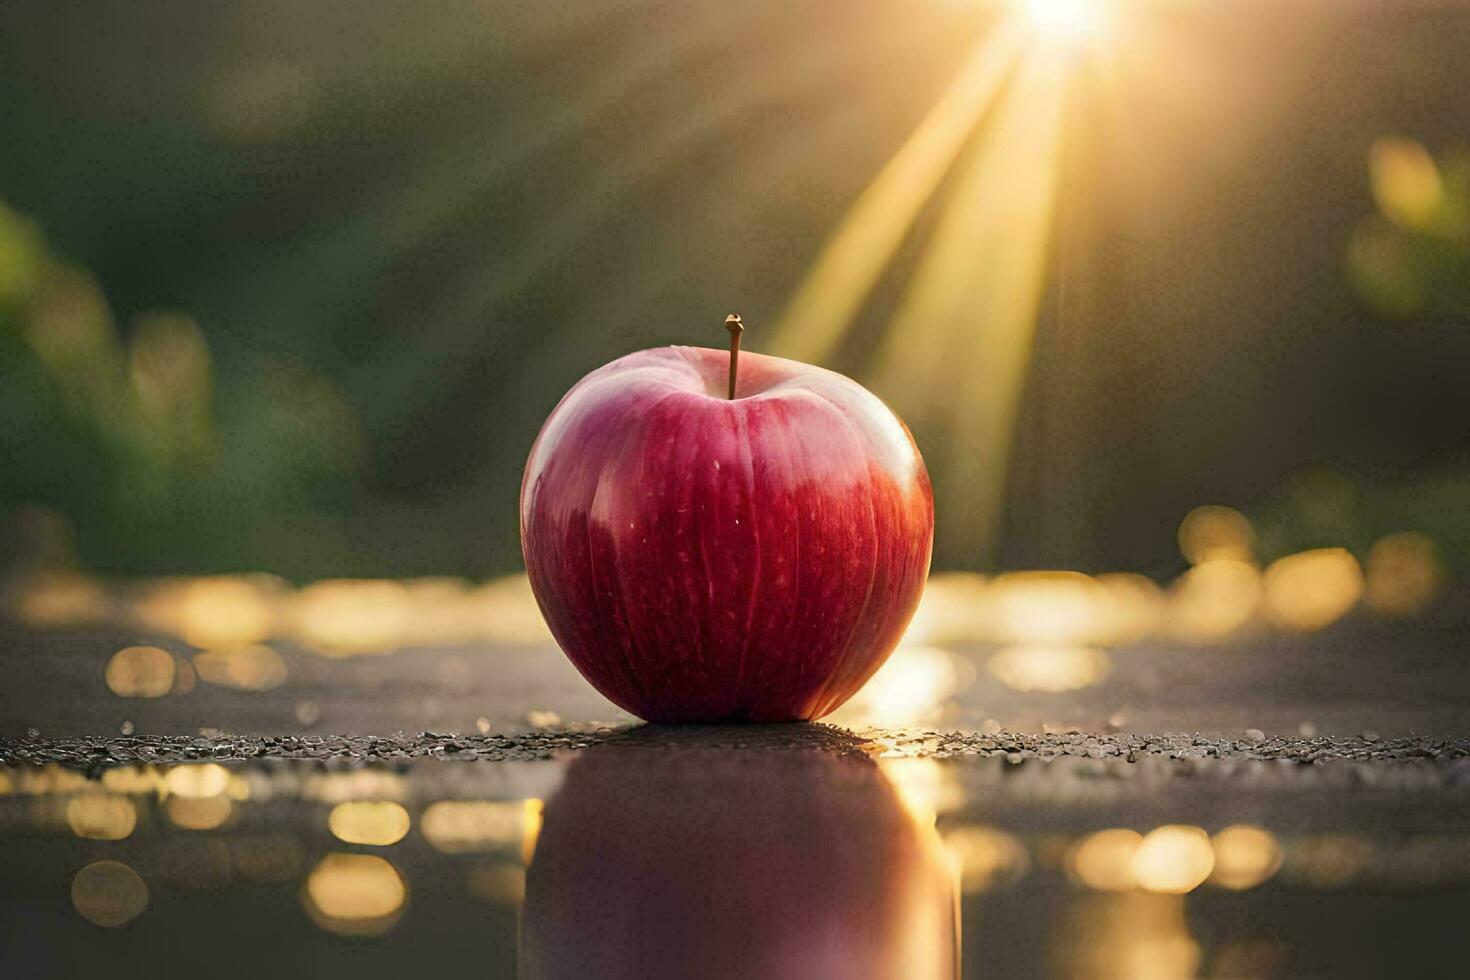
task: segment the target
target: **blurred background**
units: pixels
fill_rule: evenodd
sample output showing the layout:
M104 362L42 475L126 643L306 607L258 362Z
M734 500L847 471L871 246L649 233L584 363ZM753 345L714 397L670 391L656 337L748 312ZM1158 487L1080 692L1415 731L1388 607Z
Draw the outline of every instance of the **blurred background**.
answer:
M1361 564L1385 534L1414 532L1408 551L1462 569L1470 552L1470 434L1463 394L1470 384L1470 122L1456 93L1470 90L1470 14L1436 3L867 0L835 14L829 2L525 4L437 4L432 16L394 4L7 4L0 21L0 125L7 136L0 174L0 493L11 560L119 573L271 572L296 582L330 576L498 575L519 568L516 501L523 462L541 421L578 377L619 354L662 343L720 346L725 312L744 314L749 348L817 361L873 386L912 426L935 480L939 519L936 569L1127 569L1166 579L1187 569L1175 532L1193 507L1225 504L1250 522L1254 560L1340 546Z
M532 895L612 821L641 862L675 883L770 882L791 863L763 844L711 864L668 846L707 821L733 841L780 824L762 801L810 802L791 826L834 904L873 904L901 923L925 902L880 902L943 864L934 962L960 955L970 976L1179 977L1436 975L1462 955L1470 866L1466 827L1470 600L1470 6L1448 0L796 0L776 4L659 0L92 4L9 0L0 17L0 753L0 791L0 958L25 975L212 970L222 976L317 962L367 978L459 960L508 973L524 935L556 935ZM744 315L746 347L839 369L876 390L912 427L936 487L935 575L902 645L862 691L824 725L713 739L700 756L698 733L636 729L555 650L520 567L516 497L537 428L571 384L615 356L662 343L723 346L729 311ZM709 796L710 759L744 768L731 793ZM572 884L614 882L600 846ZM301 766L242 755L348 756ZM95 736L69 749L35 736Z

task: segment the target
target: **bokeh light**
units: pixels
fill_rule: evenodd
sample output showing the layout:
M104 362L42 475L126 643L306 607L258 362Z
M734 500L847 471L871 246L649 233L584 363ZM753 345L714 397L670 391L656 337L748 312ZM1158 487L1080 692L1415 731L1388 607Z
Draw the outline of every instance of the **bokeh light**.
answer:
M1299 553L1279 559L1267 567L1264 578L1264 609L1273 623L1283 629L1300 632L1318 630L1338 620L1354 607L1363 593L1364 579L1357 560L1343 548L1324 548Z
M990 608L1000 634L1015 643L1064 644L1084 642L1091 638L1097 625L1099 606L1103 598L1096 582L1087 575L1067 571L1010 572L997 577L991 585Z
M262 642L273 634L277 627L275 602L281 590L280 583L261 577L218 577L191 580L181 585L179 600L179 633L186 642L201 648L232 647Z
M66 802L66 821L77 837L99 840L114 841L125 839L133 833L137 823L137 810L132 800L123 796L90 793L73 796Z
M179 828L192 831L203 831L217 829L228 821L234 809L233 801L225 794L206 797L173 796L165 801L164 808L170 822Z
M1124 646L1148 638L1158 627L1164 614L1164 595L1158 584L1148 577L1132 573L1103 573L1094 579L1101 588L1097 625L1091 638L1095 642L1113 646Z
M990 672L1007 687L1018 691L1055 693L1082 689L1096 684L1107 675L1112 661L1102 649L1083 646L1051 645L1016 645L1000 649L991 656L987 665Z
M376 846L388 846L396 843L409 833L411 820L407 810L397 803L386 801L353 801L336 804L329 814L328 825L333 836L346 843Z
M407 887L397 869L383 858L366 854L332 853L323 858L308 875L301 899L313 921L326 930L345 935L378 935L394 926L407 898Z
M246 691L266 691L282 686L288 678L288 668L281 656L269 646L256 644L248 646L211 650L195 655L191 660L199 681Z
M1233 508L1217 505L1205 505L1192 509L1182 521L1178 531L1178 543L1181 552L1190 563L1196 565L1209 560L1225 559L1248 562L1254 560L1255 544L1255 532L1249 520L1241 513Z
M326 580L308 586L295 595L293 617L296 636L302 643L328 655L338 656L389 652L399 645L410 620L407 588L402 583L385 580Z
M1262 594L1261 575L1257 568L1248 562L1232 559L1209 559L1193 567L1176 581L1170 590L1164 626L1170 636L1181 641L1200 644L1217 642L1230 636L1247 624L1256 613Z
M986 576L971 572L946 572L930 574L918 608L905 634L904 643L916 645L968 642L988 636L992 628L992 618L989 614L989 593Z
M1282 863L1282 849L1275 836L1265 829L1252 825L1238 824L1224 828L1211 838L1215 864L1208 880L1213 884L1231 890L1244 890L1257 887L1276 873Z
M1438 166L1424 146L1414 140L1393 138L1377 140L1371 147L1369 161L1372 195L1382 214L1405 228L1422 230L1430 227L1444 199L1444 185Z
M1030 867L1030 861L1024 845L1012 835L996 828L977 824L965 824L946 828L941 835L945 849L960 869L962 891L966 894L983 893L1012 883L1026 874Z
M1116 893L1135 887L1133 861L1143 839L1134 829L1112 828L1092 833L1075 844L1067 855L1067 870L1074 879L1090 889Z
M1387 535L1376 541L1369 551L1366 562L1364 600L1366 606L1381 616L1399 618L1420 615L1436 602L1446 587L1446 572L1437 547L1429 536L1416 532L1400 532Z
M176 765L169 768L164 777L164 785L169 794L188 799L206 799L219 796L226 791L230 780L229 772L224 767L214 763Z
M435 850L449 854L479 852L519 847L528 824L528 809L523 801L500 802L443 800L432 804L425 809L419 820L419 831ZM540 812L535 813L535 825L539 828Z
M1165 825L1151 831L1143 837L1131 862L1132 873L1137 885L1147 891L1170 894L1182 894L1193 890L1208 878L1214 866L1214 857L1209 836L1199 827L1183 825Z
M167 651L152 646L133 646L117 651L108 662L105 669L105 678L108 688L119 697L134 698L157 698L169 694L175 681L175 660Z
M149 891L142 878L130 866L114 860L104 860L85 865L74 877L71 884L71 899L73 907L80 916L93 924L107 928L119 927L135 919L145 911L149 902Z

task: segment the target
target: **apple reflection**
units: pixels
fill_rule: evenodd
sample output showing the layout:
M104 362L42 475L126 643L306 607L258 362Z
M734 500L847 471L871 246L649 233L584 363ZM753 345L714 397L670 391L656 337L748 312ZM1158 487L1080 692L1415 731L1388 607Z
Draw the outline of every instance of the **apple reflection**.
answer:
M562 789L549 803L527 880L522 929L522 974L531 977L766 977L923 978L956 976L958 957L955 879L934 828L911 814L877 766L848 739L826 733L803 736L784 728L780 738L798 741L797 747L722 748L719 736L706 733L691 747L687 730L677 738L648 740L649 729L629 743L590 748L570 766Z

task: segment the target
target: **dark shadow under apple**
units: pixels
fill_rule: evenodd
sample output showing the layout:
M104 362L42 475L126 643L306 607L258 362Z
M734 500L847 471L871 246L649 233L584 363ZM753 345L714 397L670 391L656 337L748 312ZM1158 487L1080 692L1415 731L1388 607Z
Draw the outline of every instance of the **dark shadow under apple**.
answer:
M549 801L528 877L522 924L522 974L531 977L763 977L923 978L956 975L955 881L934 828L915 818L858 740L827 726L641 727L585 751L571 764L561 790Z

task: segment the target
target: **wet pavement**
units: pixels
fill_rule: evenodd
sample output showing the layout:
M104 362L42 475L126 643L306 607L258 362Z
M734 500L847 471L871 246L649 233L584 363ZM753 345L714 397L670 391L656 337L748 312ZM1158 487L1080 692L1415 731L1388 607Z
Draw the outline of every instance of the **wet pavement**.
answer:
M544 640L420 647L381 656L327 657L290 641L224 664L167 635L104 628L0 628L7 672L0 701L0 975L28 977L458 976L1313 977L1463 976L1469 954L1462 927L1470 910L1470 677L1460 607L1394 629L1356 617L1310 635L1259 634L1206 650L1150 641L1110 650L1107 674L1067 691L1011 682L983 643L901 651L896 669L831 724L684 728L641 726L596 696Z

